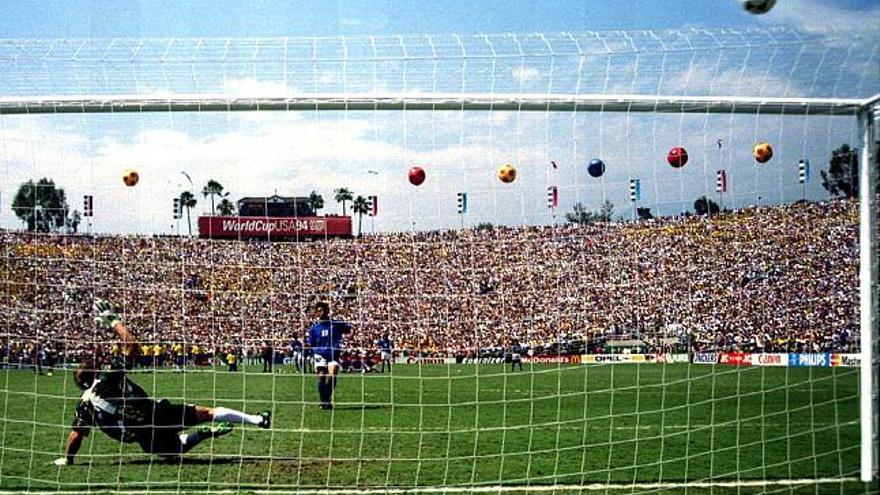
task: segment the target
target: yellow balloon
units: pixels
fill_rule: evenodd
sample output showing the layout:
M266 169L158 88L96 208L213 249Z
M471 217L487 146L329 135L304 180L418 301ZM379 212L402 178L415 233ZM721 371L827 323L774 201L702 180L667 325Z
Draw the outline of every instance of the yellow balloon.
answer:
M510 164L506 164L499 168L498 172L498 176L499 180L505 183L509 183L513 182L516 178L516 168Z
M766 163L772 158L773 154L773 150L770 144L762 141L756 144L753 149L753 156L756 161L761 164Z
M138 183L139 179L139 175L137 171L132 169L129 169L124 172L123 176L123 180L124 184L128 187L133 187Z

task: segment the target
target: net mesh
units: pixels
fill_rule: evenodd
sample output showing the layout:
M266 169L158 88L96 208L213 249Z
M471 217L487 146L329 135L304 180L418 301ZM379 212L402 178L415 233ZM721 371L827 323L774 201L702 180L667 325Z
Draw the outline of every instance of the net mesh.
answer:
M858 408L857 203L845 189L850 147L862 149L854 115L801 115L810 99L864 99L879 91L877 38L857 33L810 34L785 30L684 30L680 31L285 39L153 39L0 41L0 110L69 98L58 114L0 116L0 204L3 412L0 439L0 488L7 490L270 490L392 492L416 488L453 491L629 491L726 490L870 492L857 481L859 465ZM182 457L164 460L96 431L87 436L72 467L52 464L63 455L81 394L70 370L87 357L106 363L119 354L117 337L93 322L98 298L110 300L142 345L128 377L157 400L274 414L271 429L237 424L230 435L207 440ZM279 239L276 231L254 236L232 228L231 240L199 239L199 217L219 213L222 202L257 197L262 206L313 191L324 198L317 214L350 216L354 238ZM445 95L545 97L547 108L380 109L261 112L173 111L182 100L295 97L304 95L368 98ZM549 102L560 95L790 98L791 113L694 112L664 104L645 114L615 108L559 112ZM319 410L312 362L299 351L317 300L329 300L332 314L354 325L345 345L334 410ZM111 101L168 100L167 111L68 113L96 98ZM380 339L389 335L394 370L383 368ZM767 141L773 159L757 164L754 145ZM496 176L505 163L516 167L516 180L504 184ZM412 166L426 171L425 183L416 187L406 180ZM138 171L139 183L128 188L121 181L128 168ZM188 191L196 204L172 210ZM368 196L378 197L375 216L364 204ZM92 216L82 209L81 197L92 197ZM667 155L679 146L688 162Z

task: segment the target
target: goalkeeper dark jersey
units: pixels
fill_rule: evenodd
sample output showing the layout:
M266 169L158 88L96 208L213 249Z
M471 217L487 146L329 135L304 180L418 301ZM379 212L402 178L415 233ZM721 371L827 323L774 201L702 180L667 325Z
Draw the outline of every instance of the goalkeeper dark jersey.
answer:
M183 450L177 432L200 423L195 405L189 404L173 404L164 399L156 400L150 399L144 390L126 377L124 370L118 363L109 370L99 373L90 388L84 392L77 408L73 429L84 436L95 426L112 438L124 443L138 443L145 452L163 455L179 455Z
M112 368L98 373L91 387L84 392L77 407L73 429L86 435L91 428L97 427L112 438L125 443L130 443L150 434L150 427L154 422L154 403L143 389L126 377L124 369L115 362Z

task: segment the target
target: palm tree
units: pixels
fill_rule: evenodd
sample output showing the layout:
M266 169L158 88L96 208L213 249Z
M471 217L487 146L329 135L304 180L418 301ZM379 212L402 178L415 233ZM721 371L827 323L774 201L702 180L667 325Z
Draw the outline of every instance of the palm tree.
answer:
M235 206L231 201L224 197L217 205L217 209L222 216L230 216L234 215L235 210Z
M190 236L192 236L191 219L190 210L196 206L197 202L193 193L189 191L183 191L180 196L180 202L181 206L186 208L187 212L188 230Z
M214 196L217 196L225 198L230 193L226 192L224 195L224 187L218 182L212 179L207 182L206 186L202 190L203 197L211 196L211 213L213 217L215 214L215 207Z
M314 190L312 190L309 196L309 203L312 208L317 215L318 210L323 209L325 204L323 196L319 194Z
M573 206L572 212L566 213L565 217L568 222L583 225L589 225L594 223L598 220L596 214L587 210L586 206L581 202L577 202Z
M366 198L359 195L353 202L353 212L358 214L358 237L361 237L362 216L370 211L370 206Z
M335 196L335 201L339 203L341 202L343 207L343 216L346 216L346 201L351 201L354 197L352 192L346 188L339 188L334 190Z

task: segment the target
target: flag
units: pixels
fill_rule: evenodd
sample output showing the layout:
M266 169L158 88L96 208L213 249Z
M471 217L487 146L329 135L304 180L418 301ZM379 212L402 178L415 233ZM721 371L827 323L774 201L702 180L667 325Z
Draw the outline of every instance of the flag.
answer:
M808 159L803 159L799 161L799 182L802 184L810 182L810 163Z
M636 202L636 201L640 200L641 196L640 185L640 179L635 178L630 180L630 198L632 202Z
M552 209L558 207L558 190L556 186L549 186L547 192L547 200L548 208Z
M722 169L717 171L716 184L716 192L722 193L727 191L727 182L726 171Z
M468 211L467 193L463 192L459 192L457 195L457 213L462 214L467 213Z

